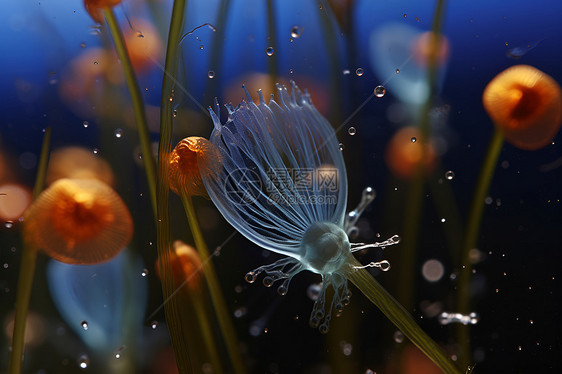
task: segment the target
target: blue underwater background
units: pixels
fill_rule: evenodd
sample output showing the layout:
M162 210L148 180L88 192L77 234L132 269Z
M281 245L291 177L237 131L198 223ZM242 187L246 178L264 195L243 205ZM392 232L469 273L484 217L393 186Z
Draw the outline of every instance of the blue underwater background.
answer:
M0 3L0 153L2 157L0 184L15 182L32 188L44 129L52 126L52 149L78 144L110 162L116 176L116 189L130 209L135 225L134 239L118 262L98 271L110 278L91 283L71 270L64 276L100 299L101 312L88 305L96 324L110 328L107 348L83 339L79 312L70 305L82 302L72 290L53 286L53 265L47 256L39 255L30 309L41 324L41 340L26 350L25 373L125 372L168 373L163 362L172 362L162 304L162 292L156 269L156 233L128 93L121 78L108 83L105 75L94 75L87 89L64 91L72 85L74 60L88 51L113 50L106 25L96 26L79 0L23 1L5 0ZM359 221L359 241L367 243L403 234L409 183L393 176L385 161L385 150L396 130L419 120L420 106L394 93L409 92L417 76L413 62L394 55L394 48L375 50L371 35L393 25L417 33L431 30L436 1L310 0L188 1L181 51L178 88L174 94L174 143L191 134L208 137L213 127L207 111L214 98L237 106L243 96L242 83L253 93L259 88L271 94L273 82L295 80L336 130L346 162L350 211L359 203L363 188L373 186L378 196ZM454 355L454 325L440 325L437 316L441 311L453 312L459 263L453 251L459 246L475 186L494 127L482 104L482 92L489 81L504 69L517 64L533 65L562 84L562 2L549 0L475 1L445 1L442 30L449 42L450 56L442 67L432 113L432 131L439 145L439 162L426 180L413 273L405 278L400 266L401 245L364 252L357 258L363 263L388 259L393 267L388 273L373 269L374 276L395 296L408 286L413 291L409 311L426 332ZM561 309L562 243L562 138L559 133L549 145L537 151L525 151L504 143L486 201L471 285L471 303L479 322L471 326L474 373L558 373L562 371ZM330 332L324 336L307 324L312 305L310 285L320 281L313 273L298 274L285 297L260 284L246 284L243 276L250 270L278 259L278 255L259 248L233 230L207 199L195 198L198 213L209 248L222 248L213 260L241 343L241 351L250 373L392 373L392 363L406 362L406 341L396 336L396 329L357 289L341 317L332 320ZM9 321L13 313L21 253L21 223L0 226L0 373L7 370L10 341ZM168 0L128 0L114 9L123 29L135 30L141 19L152 22L156 38L166 39L172 3ZM165 43L138 77L147 110L152 140L158 142L158 121ZM178 197L171 196L172 237L194 244ZM434 258L444 267L444 275L431 283L422 273L422 265ZM108 363L118 351L130 361L125 369ZM373 97L373 89L382 83L387 88L384 97ZM106 313L105 296L112 300L112 313ZM417 362L418 373L434 373ZM98 65L95 53L88 63ZM381 66L382 59L397 63ZM87 356L88 368L79 367Z

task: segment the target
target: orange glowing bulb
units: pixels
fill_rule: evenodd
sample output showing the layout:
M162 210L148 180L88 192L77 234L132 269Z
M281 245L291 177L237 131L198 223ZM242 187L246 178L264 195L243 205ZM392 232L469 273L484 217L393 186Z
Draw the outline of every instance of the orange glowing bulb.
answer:
M200 174L199 162L203 158L212 158L219 159L220 155L215 146L206 139L201 137L189 137L180 141L176 146L170 155L169 168L169 173L170 187L177 195L187 194L193 196L208 196Z
M163 53L163 46L156 29L150 22L140 19L135 19L131 21L134 26L134 30L126 29L124 33L124 37L130 59L133 66L137 72L143 72L149 69L156 62L160 60L160 57Z
M508 142L519 148L527 150L535 150L550 144L562 125L562 95L561 88L553 78L536 68L526 65L516 65L505 70L496 76L486 87L483 94L483 106L495 124L502 132Z
M200 290L202 278L202 263L198 253L194 247L188 245L182 241L176 240L173 244L173 250L170 257L170 264L175 285L177 288L185 282L192 291L196 291ZM160 270L159 263L157 260L156 267L159 278L160 276Z
M434 146L430 141L425 144L425 150L423 153L419 130L414 127L405 127L396 132L388 144L385 155L386 164L394 175L399 178L405 180L411 179L414 175L422 157L424 157L423 164L424 171L427 175L434 169L436 158L436 154Z
M103 8L111 8L119 4L122 0L84 0L84 5L87 11L94 21L98 23L103 23L104 18L103 17Z
M59 261L71 264L92 264L102 262L112 258L128 245L133 231L133 225L131 216L126 206L119 196L111 187L97 180L59 179L43 192L39 196L24 214L24 234L27 241L35 247L43 250L51 257Z
M412 44L412 52L414 60L418 65L423 67L427 66L430 61L434 61L439 66L443 66L448 59L450 51L448 39L442 35L435 35L433 32L429 31L421 34Z
M76 179L97 179L111 186L114 181L114 175L108 163L99 157L93 154L92 151L79 147L65 147L52 152L49 161L49 165L47 170L46 183L50 184L59 179L65 178Z

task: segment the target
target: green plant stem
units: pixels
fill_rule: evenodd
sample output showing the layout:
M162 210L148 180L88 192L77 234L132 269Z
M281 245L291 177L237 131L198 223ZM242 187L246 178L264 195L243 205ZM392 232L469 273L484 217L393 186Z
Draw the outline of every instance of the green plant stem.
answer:
M157 200L157 218L156 222L158 250L163 295L165 299L165 314L176 363L180 374L196 372L191 365L189 346L186 337L187 326L182 323L182 305L178 302L178 298L173 296L174 288L174 283L170 260L172 250L170 236L169 207L169 189L168 172L169 158L171 151L173 129L172 124L172 111L170 98L175 82L175 74L177 70L178 43L182 31L186 0L174 0L169 28L161 95L160 130L160 137L158 157Z
M33 283L34 273L36 265L37 249L29 245L24 237L22 256L18 281L18 287L16 299L16 307L8 373L11 374L20 374L24 357L25 327ZM51 129L50 127L45 130L45 134L43 140L37 174L33 192L33 198L36 199L44 188L45 179L49 156L49 150L51 135Z
M210 318L212 314L205 310L202 296L200 292L190 290L190 299L194 308L196 316L203 339L206 350L213 368L213 372L218 373L222 373L224 372L218 352L210 322ZM186 287L190 287L188 284Z
M275 13L274 9L273 0L266 0L267 16L267 20L269 47L273 47L273 55L266 57L267 59L268 72L271 79L271 83L275 84L277 82L278 66L278 54L276 37L275 22Z
M375 305L380 309L383 313L406 337L447 374L461 374L461 372L435 341L430 338L413 319L409 313L370 275L368 271L363 268L355 268L363 266L354 258L350 258L349 264L350 268L347 274L348 279Z
M222 292L211 257L201 231L192 201L191 197L183 192L181 197L187 216L188 220L194 239L196 248L201 258L203 265L203 272L209 288L212 302L216 313L220 328L223 334L229 357L230 357L233 367L235 373L240 374L245 373L245 369L241 358L236 333L230 315L226 306Z
M145 168L153 212L156 216L157 207L156 198L156 165L152 151L152 149L145 110L144 103L132 64L119 26L112 8L104 8L104 14L110 30L117 54L120 60L124 73L132 104L137 126L142 152L142 157Z
M489 145L480 173L471 205L469 213L464 243L462 247L460 268L457 288L457 311L465 315L469 314L470 310L470 282L472 271L471 263L469 257L471 249L475 248L484 208L485 204L484 201L486 197L504 141L504 137L500 130L496 127ZM469 326L458 324L456 329L457 335L457 342L461 348L459 358L464 368L470 364L470 341Z

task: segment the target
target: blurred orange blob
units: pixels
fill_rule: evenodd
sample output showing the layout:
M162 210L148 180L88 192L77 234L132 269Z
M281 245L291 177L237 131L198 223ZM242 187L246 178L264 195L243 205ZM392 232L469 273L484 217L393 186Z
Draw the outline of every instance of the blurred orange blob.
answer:
M413 374L441 374L442 372L440 368L435 364L420 350L416 346L409 345L402 351L400 359L391 361L387 367L388 373Z
M122 250L130 241L133 230L132 218L126 206L117 193L109 186L97 180L59 179L47 189L41 193L24 215L24 236L26 240L37 248L42 249L51 257L59 261L70 264L92 264L109 260Z
M208 196L200 174L199 161L200 158L220 159L220 155L215 146L206 139L201 137L187 137L180 141L176 146L170 155L169 168L169 177L170 187L172 191L179 195L186 194L193 196Z
M483 94L483 106L495 124L502 132L508 142L519 148L527 150L535 150L548 145L559 131L562 121L562 95L560 87L552 77L533 67L526 65L516 65L505 70L496 76L486 87Z
M423 165L424 171L427 175L432 172L435 166L436 156L435 148L431 141L426 142L424 154L422 157L422 146L420 139L420 131L415 127L405 127L396 132L387 146L385 156L386 164L394 175L399 178L405 180L411 179L415 174L417 166L424 156Z
M27 314L26 318L24 340L25 346L32 347L39 346L44 340L46 336L45 327L46 323L45 319L40 314L30 310ZM14 328L14 323L15 311L7 315L4 321L4 331L7 338L11 341L12 339Z
M0 198L0 219L8 221L11 221L19 219L32 201L32 195L30 190L23 186L15 184L5 184L0 187Z
M59 179L65 178L76 179L96 179L108 185L113 186L114 180L114 175L108 163L95 155L91 151L81 147L65 147L52 152L49 161L46 178L46 183L50 184Z
M158 35L158 32L154 26L146 20L139 19L135 19L130 21L134 27L134 31L130 28L125 29L124 33L124 37L130 59L136 72L140 73L144 72L154 65L154 61L159 61L163 53L163 45Z
M170 259L170 265L172 270L175 286L178 287L187 281L187 285L192 291L196 291L200 290L202 279L202 263L198 253L194 247L188 245L182 241L176 240L173 244L173 250ZM159 276L160 278L160 270L159 263L157 260L156 267Z
M428 65L430 61L434 61L438 66L442 66L447 62L450 51L448 39L442 35L437 35L430 31L421 34L414 41L412 45L412 54L415 62L420 66L424 67Z
M98 23L103 23L104 20L103 11L104 8L109 8L113 7L121 2L121 0L84 0L84 4L85 8L94 21Z

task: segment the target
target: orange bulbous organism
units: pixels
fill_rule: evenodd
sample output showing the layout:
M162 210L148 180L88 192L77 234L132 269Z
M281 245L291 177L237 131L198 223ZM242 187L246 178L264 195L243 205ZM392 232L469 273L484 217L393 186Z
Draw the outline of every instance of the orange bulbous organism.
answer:
M129 28L124 31L124 38L128 53L132 64L137 73L142 73L146 71L162 58L159 57L163 54L163 46L157 31L155 27L150 22L140 19L134 19L130 22L134 25L134 30Z
M43 192L39 196L24 214L24 231L25 239L36 248L44 250L49 256L59 261L70 264L93 264L109 260L121 251L130 241L133 230L132 218L126 206L119 196L111 187L95 179L59 179Z
M437 35L430 30L419 35L414 41L412 45L412 53L414 60L418 65L423 67L427 66L430 61L434 61L438 66L442 66L447 62L450 51L448 39L443 35Z
M200 290L202 279L202 262L196 249L179 240L173 241L173 250L169 258L169 261L171 268L175 285L177 287L181 286L185 281L192 292ZM157 259L156 267L159 277L161 277L159 263Z
M199 163L202 158L209 158L220 159L220 155L215 146L206 139L201 137L187 137L179 142L173 150L170 156L169 167L169 177L170 187L172 191L179 195L186 194L193 196L208 196L201 177Z
M46 183L50 184L59 179L65 178L74 179L96 179L101 181L108 185L113 186L114 180L114 175L108 163L85 148L72 146L55 150L51 153L46 178Z
M415 127L405 127L396 132L387 146L385 154L386 164L394 175L399 178L405 180L411 179L415 174L422 157L424 157L423 166L426 175L433 171L435 165L436 157L435 147L431 141L426 142L424 152L422 152L422 143L420 140L420 131Z
M533 67L526 65L516 65L505 70L496 76L486 87L483 94L483 106L495 124L502 132L508 142L517 147L526 150L536 150L549 144L558 132L562 123L562 95L560 86L552 77Z
M110 8L115 6L119 4L122 0L84 0L84 5L87 11L94 21L98 23L103 23L103 8Z

